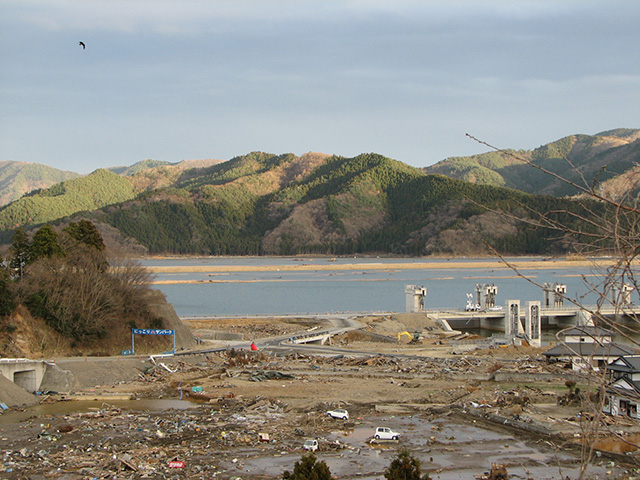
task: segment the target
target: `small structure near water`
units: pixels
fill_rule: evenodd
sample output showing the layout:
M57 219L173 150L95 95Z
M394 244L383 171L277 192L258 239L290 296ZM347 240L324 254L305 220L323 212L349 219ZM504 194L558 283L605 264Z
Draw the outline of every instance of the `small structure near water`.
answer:
M406 313L413 313L424 312L425 308L425 298L427 294L427 288L423 286L411 285L405 285Z
M495 301L498 291L498 287L494 284L476 284L475 288L476 290L476 305L479 305L481 310L489 309L490 308L495 307Z
M613 331L591 325L584 325L563 330L559 334L562 339L562 343L555 346L543 353L549 361L560 361L569 363L575 371L589 368L596 370L606 366L611 362L621 356L636 355L640 352L635 348L613 342Z
M564 303L564 298L567 292L567 287L565 284L544 282L543 286L544 296L544 307L562 307Z

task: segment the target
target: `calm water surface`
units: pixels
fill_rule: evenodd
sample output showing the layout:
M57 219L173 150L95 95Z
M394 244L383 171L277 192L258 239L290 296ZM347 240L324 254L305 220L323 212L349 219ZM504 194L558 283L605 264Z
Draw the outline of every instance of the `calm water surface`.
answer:
M467 300L467 293L474 293L476 284L495 284L498 288L497 305L505 305L507 300L520 300L522 305L527 301L544 299L542 289L508 269L502 268L491 269L473 268L473 263L484 262L488 259L453 259L448 261L459 268L433 268L378 270L366 270L366 265L386 263L444 263L447 259L342 258L334 259L322 258L236 257L213 258L168 259L146 259L141 263L148 266L199 266L232 265L255 267L279 265L363 265L363 270L265 271L250 271L223 273L158 273L155 279L167 281L199 281L207 283L175 284L161 284L154 287L162 290L180 317L297 314L317 314L341 312L405 312L405 285L419 285L427 287L426 309L463 308ZM567 297L586 303L595 303L597 296L589 294L590 288L584 280L595 283L602 282L602 273L584 267L530 269L519 272L538 283L557 282L567 284ZM634 291L632 301L637 304L638 296Z

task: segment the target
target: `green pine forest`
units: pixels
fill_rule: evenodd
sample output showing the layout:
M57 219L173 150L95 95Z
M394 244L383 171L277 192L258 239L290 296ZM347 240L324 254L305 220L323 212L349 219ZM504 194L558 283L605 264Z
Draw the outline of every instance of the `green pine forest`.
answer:
M422 170L426 173L439 174L479 184L508 187L531 193L543 193L555 196L575 195L579 192L569 184L558 180L517 160L518 157L534 163L575 183L582 185L595 181L603 183L624 173L640 162L640 130L620 128L603 132L596 135L571 135L529 151L525 150L514 150L496 151L465 157L452 157Z
M293 155L253 152L212 166L177 176L170 185L159 188L147 183L141 188L136 175L149 175L149 169L126 176L103 170L34 192L0 209L0 243L9 244L16 227L24 226L28 230L49 223L60 230L71 221L90 220L100 228L117 229L123 237L140 245L150 254L262 255L323 254L463 255L487 253L487 245L503 254L560 254L574 251L585 238L564 238L558 231L518 219L539 219L541 215L548 215L580 230L584 225L577 224L572 212L585 215L584 203L566 198L528 194L515 189L477 184L440 175L427 174L421 170L374 153L364 154L351 158L318 154ZM587 201L591 214L602 214L600 204ZM166 169L166 164L152 168Z

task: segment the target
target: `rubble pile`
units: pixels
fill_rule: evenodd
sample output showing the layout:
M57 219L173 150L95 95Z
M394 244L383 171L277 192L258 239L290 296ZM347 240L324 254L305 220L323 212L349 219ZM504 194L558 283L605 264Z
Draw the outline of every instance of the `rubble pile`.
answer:
M248 455L276 455L283 451L291 452L300 449L300 435L309 431L312 420L285 414L286 407L276 401L259 397L249 399L225 399L186 410L175 410L152 413L130 413L106 404L96 411L26 421L21 424L20 435L2 439L2 471L6 474L15 473L17 478L38 476L55 477L66 471L68 479L81 478L167 478L175 469L171 462L183 462L182 472L202 478L212 478L230 463L240 447ZM330 421L321 416L313 420L313 431L317 432Z
M189 324L194 334L204 333L214 331L222 331L233 332L237 334L242 334L243 338L250 339L254 339L287 335L298 333L313 323L306 319L288 318L287 321L274 322L270 319L255 319L236 318L231 320L227 319L223 319L189 320Z
M507 469L505 465L497 464L492 464L490 471L484 474L476 477L480 480L509 480L509 475Z
M137 398L150 397L171 397L180 391L180 398L191 398L206 402L223 395L220 390L233 388L231 379L255 382L266 382L280 380L292 380L299 384L305 383L328 384L337 382L334 374L347 375L353 378L384 379L400 388L420 389L427 386L432 382L446 382L447 389L435 389L425 388L426 392L419 398L418 403L433 404L446 404L474 402L498 407L518 403L523 404L522 399L533 397L532 403L556 402L555 396L550 398L539 389L511 394L479 387L483 381L490 382L495 372L529 372L544 373L549 366L529 359L502 362L478 357L428 358L396 358L385 355L357 356L338 355L330 356L289 353L280 355L230 349L226 351L207 355L206 361L194 364L178 361L170 367L161 364L152 366L139 374L139 382L143 385L138 389ZM205 386L205 391L192 391L197 386Z
M322 454L329 452L352 466L373 461L372 457L361 457L364 447L391 455L398 445L369 444L372 428L396 421L395 428L406 427L401 436L402 445L414 446L422 456L439 447L449 458L452 438L424 443L424 432L419 432L426 421L443 421L437 428L445 430L449 421L472 422L479 418L501 426L545 425L536 432L559 434L571 442L580 429L575 406L557 406L557 399L569 392L563 370L515 349L492 349L490 355L461 355L438 357L352 352L313 354L289 349L259 350L229 349L204 354L153 358L136 361L134 380L108 384L97 379L92 386L83 385L83 392L98 397L125 393L135 400L191 401L191 408L141 411L106 402L94 410L58 415L52 414L20 421L19 428L0 426L0 478L130 479L147 478L278 478L248 473L259 458L275 462L300 458L305 440L318 440ZM337 431L357 431L358 441L347 446L335 440ZM327 409L348 408L349 420L328 417ZM504 473L497 463L492 479L498 479ZM65 399L52 393L47 401ZM367 434L359 430L366 421ZM416 440L407 440L414 429ZM429 434L435 438L437 429Z

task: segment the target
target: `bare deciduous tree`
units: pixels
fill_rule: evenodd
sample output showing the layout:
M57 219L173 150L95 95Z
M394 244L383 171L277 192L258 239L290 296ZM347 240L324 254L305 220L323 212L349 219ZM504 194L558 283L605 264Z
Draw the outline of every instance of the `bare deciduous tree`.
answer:
M57 331L78 341L100 338L116 325L128 322L140 325L147 325L154 320L150 315L147 303L149 297L145 294L152 276L138 261L119 258L113 258L113 266L103 250L67 237L63 243L65 255L40 258L29 265L28 273L20 280L18 289L23 301L35 315L42 317Z
M638 264L640 249L640 169L636 166L617 178L615 187L599 181L607 166L603 167L593 178L586 178L581 169L564 158L580 181L570 180L513 152L498 148L467 134L473 140L522 163L574 188L579 193L572 198L580 208L572 211L534 213L527 221L558 232L560 239L573 239L572 244L576 254L589 258L606 256L609 260L604 268L600 262L593 262L594 276L582 277L590 292L597 299L595 305L587 305L578 299L571 300L594 325L611 330L625 337L628 342L638 345L640 330L640 320L630 301L630 291L639 291ZM596 453L596 448L605 435L620 435L603 423L603 411L607 396L606 388L609 380L604 369L590 369L583 371L586 390L580 397L580 420L582 444L582 460L579 479L584 479ZM505 262L520 276L543 288L534 280L519 272L503 258ZM593 365L593 358L582 358L583 365ZM614 315L605 314L604 307L613 308ZM567 223L566 218L575 220Z

